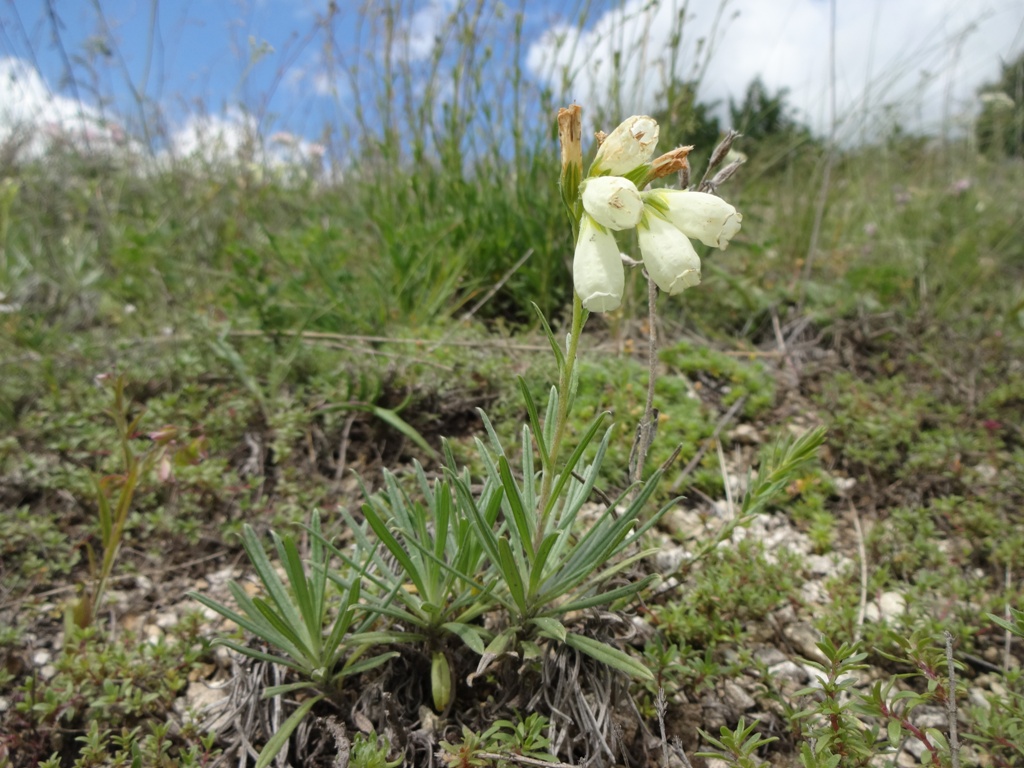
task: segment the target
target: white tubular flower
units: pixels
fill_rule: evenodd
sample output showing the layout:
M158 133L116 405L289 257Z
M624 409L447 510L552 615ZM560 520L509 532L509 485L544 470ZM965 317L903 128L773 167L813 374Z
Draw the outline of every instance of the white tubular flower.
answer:
M635 227L640 221L643 211L643 201L635 185L627 179L617 176L603 176L586 179L582 188L582 202L585 209L598 223L607 228L618 231Z
M697 239L706 245L724 250L741 227L742 216L734 207L718 197L707 193L665 189L658 189L644 194L644 199L663 212L668 221L688 237Z
M650 210L638 228L639 245L647 273L659 289L671 295L680 293L687 288L699 285L701 278L701 267L700 260L688 238L674 225Z
M653 156L659 136L659 127L656 121L648 116L632 116L621 123L601 144L589 172L589 176L611 175L620 177L649 162Z
M624 289L624 271L618 247L612 234L601 227L585 212L580 223L580 229L573 262L573 276L575 289L586 309L595 312L605 312L613 310L620 306Z

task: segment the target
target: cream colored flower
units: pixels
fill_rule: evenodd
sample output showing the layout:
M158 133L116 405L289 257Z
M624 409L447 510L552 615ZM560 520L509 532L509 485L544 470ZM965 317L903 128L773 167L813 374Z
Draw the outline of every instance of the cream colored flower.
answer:
M657 189L643 194L644 202L662 212L666 219L688 237L697 239L706 245L724 250L741 227L742 216L734 207L715 195L699 192L664 189Z
M582 202L585 210L602 226L618 231L635 227L641 219L644 205L639 192L633 182L618 176L603 176L586 179L582 187Z
M701 262L689 240L678 228L655 212L649 210L638 228L639 244L646 271L659 289L671 295L680 293L687 288L699 285L701 278Z
M595 312L605 312L613 310L620 306L624 289L624 270L618 247L613 235L594 220L588 213L583 213L573 261L573 276L575 289L586 309Z
M659 136L659 127L656 121L648 116L632 116L621 123L601 144L589 172L590 177L606 175L622 176L649 162L653 156Z

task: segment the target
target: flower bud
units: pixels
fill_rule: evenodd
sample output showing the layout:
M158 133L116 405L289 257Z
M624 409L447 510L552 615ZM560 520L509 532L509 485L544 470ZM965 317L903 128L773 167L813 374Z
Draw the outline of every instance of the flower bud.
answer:
M580 222L580 229L573 262L573 276L575 289L586 309L595 312L605 312L613 310L620 306L624 288L624 270L614 236L599 225L585 212Z
M724 250L741 227L742 216L734 207L718 197L707 193L665 189L658 189L644 194L644 201L662 213L668 221L688 237L696 238L706 245L719 248Z
M657 122L649 116L632 116L624 121L606 138L599 148L589 173L590 176L610 175L622 176L649 162L652 157L658 141L659 129Z
M639 244L646 271L659 289L671 295L677 294L688 288L700 284L701 268L700 260L688 238L674 225L650 211L638 228Z
M607 228L618 231L635 227L639 222L643 212L643 202L635 185L627 179L617 176L602 176L587 179L584 183L582 195L583 207L598 223Z

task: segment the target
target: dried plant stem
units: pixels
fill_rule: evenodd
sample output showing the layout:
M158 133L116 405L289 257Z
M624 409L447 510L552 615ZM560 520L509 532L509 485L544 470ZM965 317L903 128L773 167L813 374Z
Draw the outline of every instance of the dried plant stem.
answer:
M529 248L503 276L485 293L483 297L466 312L460 317L461 321L465 322L472 318L502 287L534 253L534 248Z
M501 753L479 752L473 756L482 759L497 762L509 762L527 766L532 766L538 768L579 768L571 764L559 762L551 762L535 758L509 753Z
M1004 633L1003 664L1003 670L1005 674L1010 668L1012 637L1012 633L1007 629ZM1012 576L1009 562L1004 569L1004 580L1005 594L1009 596L1012 584ZM1012 617L1009 597L1007 597L1006 604L1004 608L1004 615L1005 619L1008 624L1012 622Z
M635 497L642 489L639 484L642 480L644 467L649 450L654 441L657 430L658 413L654 406L654 402L657 374L657 334L656 325L657 319L656 306L658 289L655 283L648 276L648 324L649 328L648 339L648 378L647 395L644 413L638 426L634 443L629 460L630 482L638 485L633 492Z
M953 636L947 629L945 633L945 641L946 655L949 679L949 687L947 699L949 726L949 742L952 768L959 768L960 764L959 754L960 748L958 737L958 732L956 694L956 683L955 668L953 656Z
M800 289L800 299L797 310L802 309L804 295L803 286L809 280L814 256L816 252L829 192L831 171L835 161L836 151L837 118L836 105L836 0L830 0L830 43L829 47L830 69L830 128L824 169L816 207L812 230L803 269L803 278Z
M855 532L857 537L858 553L860 564L860 602L857 620L856 639L861 640L862 628L865 620L868 584L867 556L863 532L858 512L851 499L849 503L850 512Z

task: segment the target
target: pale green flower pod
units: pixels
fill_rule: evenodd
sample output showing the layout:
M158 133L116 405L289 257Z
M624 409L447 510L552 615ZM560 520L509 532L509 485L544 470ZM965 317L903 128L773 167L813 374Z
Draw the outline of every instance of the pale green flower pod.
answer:
M644 194L645 202L657 208L665 217L672 224L688 237L697 239L706 245L724 250L741 227L742 216L734 207L718 197L707 193L666 189L656 189Z
M585 179L582 189L582 202L585 210L602 226L616 231L633 228L639 223L643 212L643 201L635 185L629 180L619 176L602 176Z
M658 288L671 295L680 293L687 288L699 285L701 278L701 262L688 238L674 225L650 211L638 227L638 238L645 269Z
M589 172L589 176L599 176L603 175L622 176L649 162L653 156L659 136L659 127L656 121L648 116L632 116L623 121L601 144Z
M573 276L575 289L586 309L593 312L605 312L613 310L620 306L624 289L624 271L618 247L613 235L598 224L585 212L581 220L578 240L576 245L573 263Z

